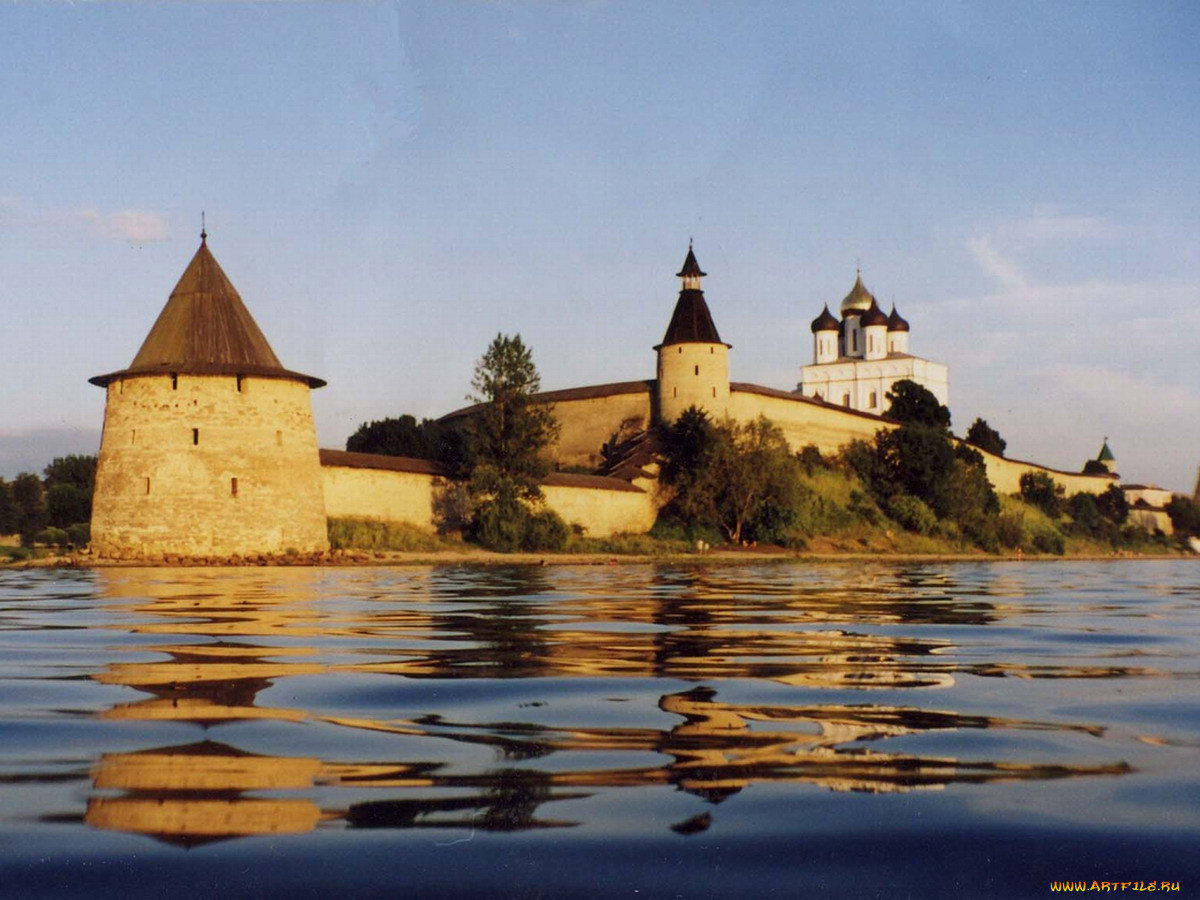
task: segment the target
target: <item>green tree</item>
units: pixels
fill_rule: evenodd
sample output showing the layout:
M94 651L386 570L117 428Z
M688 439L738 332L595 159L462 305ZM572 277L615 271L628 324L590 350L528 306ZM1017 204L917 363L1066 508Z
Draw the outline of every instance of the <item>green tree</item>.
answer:
M64 529L73 524L90 521L91 511L91 495L85 493L76 485L68 483L58 483L50 486L45 493L45 503L48 525L58 528Z
M1030 472L1023 473L1019 479L1020 495L1024 501L1039 508L1050 518L1056 518L1062 513L1064 490L1047 472Z
M676 521L690 531L719 528L713 459L719 438L715 427L704 411L695 406L690 406L674 422L661 427L659 434L662 451L660 462L659 482L671 490L671 498L663 509L663 518Z
M991 428L985 420L977 417L968 430L965 438L966 442L994 455L1002 457L1007 446L1006 442L997 431Z
M1182 536L1200 536L1200 507L1192 499L1180 494L1174 494L1166 507L1176 534Z
M884 416L900 423L949 429L951 420L950 411L926 388L908 379L904 379L894 383L891 390L884 395L891 403Z
M34 543L36 536L46 525L46 510L44 490L41 479L35 474L26 472L18 475L12 483L12 494L17 510L17 528L21 536L22 545L30 546Z
M781 430L761 415L757 420L743 424L729 422L717 427L722 439L718 442L713 475L717 481L716 503L719 526L734 544L746 540L777 541L783 539L794 524L799 471L799 463L791 453Z
M485 469L483 480L486 484L500 478L511 481L522 499L535 500L542 498L538 482L551 470L545 451L558 436L559 428L550 405L539 401L535 396L540 387L540 378L529 349L525 347L519 335L510 337L498 334L476 366L472 384L475 393L468 398L481 405L467 426L467 459L474 473Z
M90 521L97 463L96 455L70 455L56 458L43 470L44 477L46 523L53 527L63 529L72 524Z
M1109 521L1116 525L1122 525L1128 517L1129 505L1124 493L1116 483L1108 485L1110 486L1096 498L1096 502L1102 516Z
M68 484L73 486L89 498L89 503L94 490L97 459L96 455L69 455L64 457L57 457L44 469L45 485L47 490L59 484Z
M946 430L940 427L920 424L908 424L892 430L882 430L876 434L876 453L878 462L871 487L884 505L891 495L899 491L910 494L926 503L940 517L946 517L949 511L949 479L953 471L955 452Z
M464 458L463 435L459 430L445 426L435 420L425 418L419 424L413 415L405 414L398 417L364 423L346 441L346 451L435 460L454 466L460 464Z
M566 542L566 527L553 512L545 509L539 482L551 470L545 451L558 435L559 428L551 407L535 398L541 382L530 351L518 335L510 337L498 334L476 366L471 385L476 393L468 398L481 405L469 420L466 430L465 468L469 474L468 488L474 508L466 535L490 548L507 552L519 549L556 549Z
M1096 495L1086 492L1080 492L1071 496L1066 503L1066 510L1078 530L1086 534L1094 534L1101 528L1103 521Z
M800 506L808 490L801 482L802 464L791 452L780 429L763 417L744 424L727 421L713 425L704 412L693 406L660 433L663 450L659 479L673 492L663 511L663 520L674 521L694 535L709 530L717 531L734 543L745 541L787 543L796 530Z
M11 485L0 477L0 534L5 536L17 533L19 529L19 511L14 499Z

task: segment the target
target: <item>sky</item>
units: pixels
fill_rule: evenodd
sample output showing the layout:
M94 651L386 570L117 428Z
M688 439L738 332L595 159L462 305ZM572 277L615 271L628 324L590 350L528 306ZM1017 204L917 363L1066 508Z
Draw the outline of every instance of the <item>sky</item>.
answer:
M0 478L40 469L56 455L97 452L105 394L86 379L128 366L197 246L203 210L211 248L286 367L328 380L313 396L321 446L340 447L361 422L407 413L435 417L465 404L474 365L496 333L522 334L549 389L654 377L655 353L680 288L675 275L693 239L710 308L730 352L731 378L791 390L812 356L811 322L827 302L835 311L860 266L866 286L910 321L912 353L948 364L954 431L982 416L1007 439L1009 456L1076 472L1107 436L1124 479L1192 492L1200 458L1200 8L1185 2L491 2L6 2L0 14Z

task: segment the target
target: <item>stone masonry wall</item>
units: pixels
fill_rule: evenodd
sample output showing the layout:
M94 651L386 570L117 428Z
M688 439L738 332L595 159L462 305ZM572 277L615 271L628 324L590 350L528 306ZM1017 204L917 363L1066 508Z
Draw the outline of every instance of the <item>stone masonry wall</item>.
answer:
M577 465L597 468L602 460L600 452L602 445L621 429L624 422L637 422L636 429L648 428L651 421L651 397L648 388L645 392L626 393L572 400L556 400L553 404L554 414L560 424L560 437L548 454L564 465Z
M426 529L434 528L432 496L441 478L428 473L327 465L322 467L326 511L330 517L366 518L408 523ZM608 490L601 488L546 484L542 488L548 505L568 523L581 525L589 536L604 537L616 533L643 533L652 527L657 512L651 494L638 490Z
M337 466L321 466L326 513L330 517L367 518L409 523L425 529L433 529L432 493L435 476L424 473Z
M92 519L92 547L99 555L152 558L159 555L221 556L323 551L328 548L324 502L309 387L302 381L244 376L179 374L124 377L109 383Z

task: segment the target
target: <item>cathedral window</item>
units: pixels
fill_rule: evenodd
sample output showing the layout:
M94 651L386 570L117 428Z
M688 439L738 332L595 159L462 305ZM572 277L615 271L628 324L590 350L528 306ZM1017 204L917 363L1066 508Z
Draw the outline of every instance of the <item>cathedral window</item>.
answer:
M843 406L847 408L851 407L851 397L849 393L845 393L843 397Z
M857 331L851 331L851 352L857 352Z
M869 408L874 409L877 405L877 392L871 390L869 397Z

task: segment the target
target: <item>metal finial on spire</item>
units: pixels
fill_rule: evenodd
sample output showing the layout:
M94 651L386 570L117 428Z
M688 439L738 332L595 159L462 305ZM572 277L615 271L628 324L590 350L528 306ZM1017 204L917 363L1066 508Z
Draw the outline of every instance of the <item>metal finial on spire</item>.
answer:
M205 213L202 209L202 228L200 236L202 243L206 242L207 234L206 230L205 217Z

